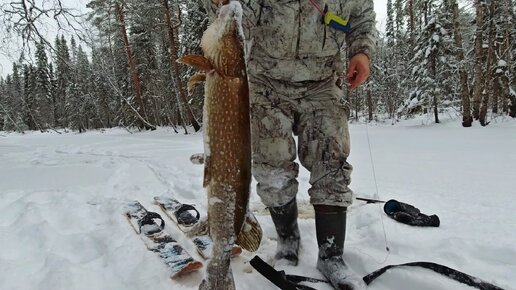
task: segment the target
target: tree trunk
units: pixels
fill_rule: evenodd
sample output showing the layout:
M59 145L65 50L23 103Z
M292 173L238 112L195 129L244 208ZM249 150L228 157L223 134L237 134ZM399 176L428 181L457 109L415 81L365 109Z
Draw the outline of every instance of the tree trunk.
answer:
M499 106L500 96L503 96L503 86L501 77L497 76L493 81L493 91L492 110L492 114L495 115L499 113Z
M411 51L413 51L413 49L415 46L415 38L416 40L415 33L415 27L414 8L414 0L408 0L408 5L409 23L410 39Z
M511 98L511 84L512 80L511 76L514 74L512 65L513 57L511 52L512 44L512 33L514 17L513 7L512 0L504 0L503 15L504 22L503 29L503 37L504 39L502 47L504 60L507 62L506 71L505 71L501 81L502 99L502 108L504 113L509 113L509 102L512 102L512 117L516 116L516 97L512 95L512 101Z
M152 126L150 126L148 122L144 121L147 120L141 89L141 83L138 75L134 58L128 39L126 28L124 13L123 9L118 2L115 4L115 8L120 27L121 35L123 39L124 44L127 56L128 63L130 70L132 82L136 100L137 106L136 108L140 117L140 122L140 128L151 129L156 129Z
M435 123L440 123L439 117L438 114L438 101L439 97L438 90L436 87L436 84L434 84L434 87L432 91L433 95L432 105L434 113L434 117ZM437 64L436 53L435 51L430 54L430 61L432 77L434 82L437 80Z
M434 116L435 123L440 123L438 112L438 99L437 95L434 94L433 100L433 104Z
M476 18L475 45L474 49L475 51L475 76L473 92L473 117L478 120L480 116L480 105L482 98L482 87L484 82L483 73L483 61L484 57L483 44L483 13L482 0L475 0Z
M499 112L500 99L502 99L505 97L504 92L504 76L506 75L507 69L502 66L502 61L505 61L507 53L505 51L505 47L506 42L504 38L504 28L505 20L503 20L504 14L504 9L505 3L500 3L496 5L496 14L495 18L496 34L494 42L495 42L494 48L496 57L493 63L493 85L492 89L493 93L492 98L492 114L496 116Z
M180 115L183 125L185 122L185 116L194 128L196 132L200 130L200 126L195 118L191 109L188 103L186 91L182 83L179 66L176 60L178 57L176 42L174 34L174 28L171 21L168 0L162 0L162 3L165 21L168 34L169 50L170 64L170 68L172 76L175 81L178 91L176 95L178 99Z
M460 28L459 15L459 9L458 5L457 0L450 0L450 5L453 12L453 16L454 36L455 43L459 65L459 71L461 90L461 95L463 111L463 119L462 123L463 127L471 127L472 125L473 119L471 115L471 111L470 94L468 80L468 75L465 64L465 60L463 44L462 33Z
M479 120L482 126L486 126L488 124L487 119L487 112L489 100L494 94L493 90L494 80L494 75L493 66L495 59L495 41L496 31L495 22L494 18L495 18L496 5L497 1L491 0L490 10L489 25L488 42L487 65L487 77L485 81L485 89L484 89L481 107L480 109Z

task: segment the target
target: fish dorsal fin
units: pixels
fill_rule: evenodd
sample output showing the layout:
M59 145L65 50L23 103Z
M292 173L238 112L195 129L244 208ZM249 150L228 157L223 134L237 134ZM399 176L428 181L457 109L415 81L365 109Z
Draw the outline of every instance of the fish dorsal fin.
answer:
M206 72L213 70L213 68L209 60L203 56L201 55L194 54L190 55L187 55L182 57L177 60L177 62L187 65L191 66L201 71Z
M187 86L188 90L188 94L191 95L192 92L195 87L200 83L205 81L206 79L206 74L204 73L195 73L189 80Z

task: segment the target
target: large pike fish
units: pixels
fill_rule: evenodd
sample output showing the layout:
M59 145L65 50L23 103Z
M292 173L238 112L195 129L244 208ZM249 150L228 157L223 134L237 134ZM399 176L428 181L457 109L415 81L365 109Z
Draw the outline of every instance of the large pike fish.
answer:
M198 289L222 290L235 289L230 263L231 251L235 242L245 249L255 251L259 245L261 238L261 230L248 208L251 177L251 146L249 100L249 92L246 71L243 38L241 26L242 8L237 0L228 3L219 7L218 16L203 34L201 45L204 55L187 55L177 61L195 67L201 71L190 79L189 88L200 82L205 81L205 93L203 118L204 134L204 184L208 192L208 229L213 242L213 255L207 267L207 275Z

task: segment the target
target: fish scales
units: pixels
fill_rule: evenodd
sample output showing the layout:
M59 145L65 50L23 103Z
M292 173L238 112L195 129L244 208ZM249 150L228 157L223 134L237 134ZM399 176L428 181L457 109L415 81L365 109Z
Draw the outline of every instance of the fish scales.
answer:
M205 73L193 77L191 81L205 80L204 116L205 168L204 184L208 193L208 226L210 235L213 241L213 255L207 267L207 274L199 288L204 290L235 289L230 263L231 251L244 222L248 210L251 176L251 147L249 101L249 92L246 72L243 39L241 32L241 7L237 0L221 7L217 19L208 27L201 41L204 56L184 56L180 61L200 69Z

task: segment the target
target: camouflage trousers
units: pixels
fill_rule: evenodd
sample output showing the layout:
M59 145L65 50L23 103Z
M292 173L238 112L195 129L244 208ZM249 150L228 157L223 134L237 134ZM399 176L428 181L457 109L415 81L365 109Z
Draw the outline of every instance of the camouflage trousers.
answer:
M298 191L298 177L299 165L295 162L297 153L300 162L310 173L310 186L309 192L311 204L342 206L349 206L352 201L352 192L349 188L352 166L346 161L350 151L350 142L347 121L350 107L342 100L343 91L336 85L336 76L319 81L289 82L276 80L260 75L250 75L251 118L253 157L253 174L258 183L257 192L265 205L271 207L284 205L295 197ZM294 136L298 136L297 149Z

